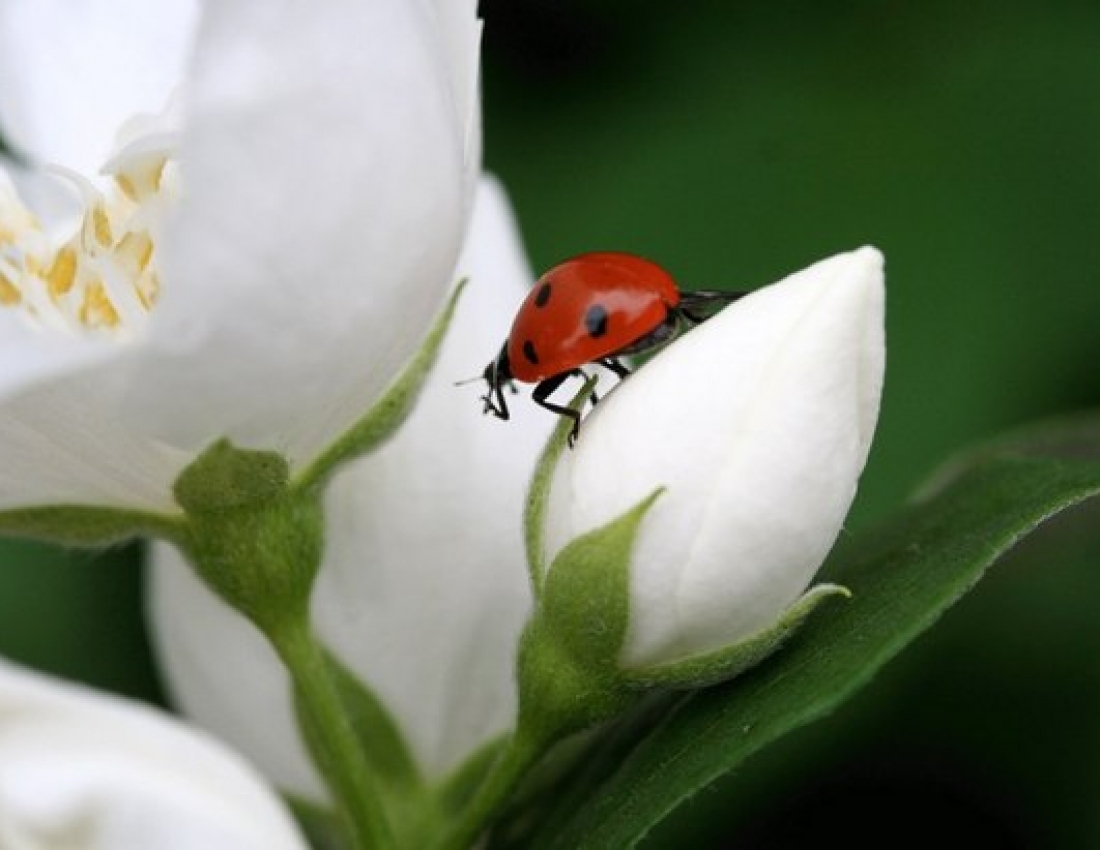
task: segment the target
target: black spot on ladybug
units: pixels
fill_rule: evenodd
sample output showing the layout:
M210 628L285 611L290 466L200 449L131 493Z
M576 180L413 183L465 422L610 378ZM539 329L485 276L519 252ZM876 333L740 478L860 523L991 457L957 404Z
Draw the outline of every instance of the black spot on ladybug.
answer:
M589 307L585 315L585 323L588 334L595 338L603 336L607 330L608 315L606 309L601 304L596 304Z
M522 347L523 353L527 360L533 365L538 365L539 361L536 351L533 344L530 340L524 342Z
M539 289L536 294L534 302L535 306L541 308L545 306L549 301L551 293L551 286L549 282L545 282Z

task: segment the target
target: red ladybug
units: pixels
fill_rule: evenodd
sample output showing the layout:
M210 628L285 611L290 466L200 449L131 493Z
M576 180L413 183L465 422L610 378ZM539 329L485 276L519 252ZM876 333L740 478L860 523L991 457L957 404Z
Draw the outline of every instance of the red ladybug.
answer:
M543 408L574 420L569 440L571 446L579 431L580 414L575 410L549 401L549 396L571 375L583 375L580 366L598 362L624 379L630 372L617 358L646 351L671 341L683 328L703 322L716 308L743 296L745 292L680 292L671 276L663 268L641 257L619 252L592 252L566 260L541 276L520 306L509 335L496 358L487 365L482 376L489 388L483 399L486 411L506 421L510 415L503 392L504 385L517 381L537 384L531 397Z

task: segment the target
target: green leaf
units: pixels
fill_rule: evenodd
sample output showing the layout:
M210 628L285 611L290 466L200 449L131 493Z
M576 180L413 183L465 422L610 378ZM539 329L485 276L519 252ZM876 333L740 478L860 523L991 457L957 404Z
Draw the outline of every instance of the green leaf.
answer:
M786 648L736 680L686 698L593 791L571 809L553 808L526 846L544 850L621 850L634 846L663 815L778 737L835 709L970 588L996 559L1046 518L1100 492L1100 463L1073 463L1053 458L984 454L968 467L957 465L950 479L926 500L913 505L872 534L849 543L831 559L822 577L849 587L854 597L843 605L824 606L792 639Z

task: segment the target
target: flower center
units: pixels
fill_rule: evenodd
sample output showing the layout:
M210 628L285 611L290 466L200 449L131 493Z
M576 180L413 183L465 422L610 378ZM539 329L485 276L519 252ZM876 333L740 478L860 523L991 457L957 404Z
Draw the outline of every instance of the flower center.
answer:
M62 232L43 226L0 173L0 309L16 309L35 326L67 332L129 335L143 326L146 316L158 299L160 284L154 249L165 209L178 194L177 166L166 147L135 144L114 158L104 168L104 178L98 185L76 173L60 169L52 170L74 187L83 204L74 228L72 218Z

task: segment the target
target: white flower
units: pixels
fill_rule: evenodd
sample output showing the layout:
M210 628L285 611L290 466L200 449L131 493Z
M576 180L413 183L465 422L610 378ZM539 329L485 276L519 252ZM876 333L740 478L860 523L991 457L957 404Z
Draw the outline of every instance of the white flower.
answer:
M548 561L571 540L618 517L660 487L667 488L642 520L631 558L627 630L619 661L633 670L680 661L729 646L772 625L806 588L840 531L868 453L878 413L884 366L884 292L881 254L866 248L823 261L777 284L752 293L674 343L601 401L584 423L576 449L562 456L552 482L544 530Z
M140 704L51 680L19 669L0 659L0 846L8 850L48 850L60 847L82 850L303 850L307 846L280 802L246 763L212 739Z
M118 129L135 114L159 112L163 107L166 94L182 79L198 14L198 0L168 0L154 5L135 0L98 0L74 4L65 0L4 3L0 10L0 127L9 146L40 163L55 163L85 174L95 173L109 158Z
M510 729L515 713L514 653L530 601L521 535L524 487L553 421L533 405L520 405L508 424L483 416L477 388L455 388L454 380L478 375L507 332L512 313L532 280L502 191L493 181L482 181L467 245L455 273L470 278L437 364L411 417L387 445L348 467L335 481L327 499L328 544L313 601L314 620L321 635L384 701L411 745L415 758L429 780L440 780L480 746ZM249 755L280 786L318 799L323 793L295 729L285 675L263 639L189 574L173 549L158 549L150 598L151 621L162 667L184 711Z
M6 136L33 167L61 160L83 204L78 219L32 217L0 173L0 508L72 503L175 512L170 486L180 470L214 439L281 452L298 470L369 408L417 348L448 290L472 195L480 148L476 82L479 29L473 1L329 0L323 4L229 0L206 4L194 26L194 3L103 0L78 4L46 0L0 6L0 121ZM161 109L178 82L175 106L160 120L118 125L133 110ZM44 178L9 164L10 174L37 198ZM97 178L85 169L102 166L110 173Z

